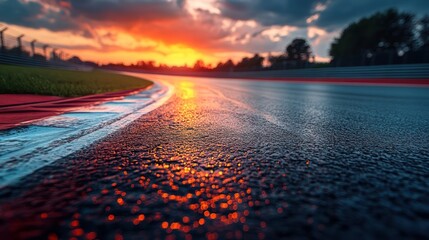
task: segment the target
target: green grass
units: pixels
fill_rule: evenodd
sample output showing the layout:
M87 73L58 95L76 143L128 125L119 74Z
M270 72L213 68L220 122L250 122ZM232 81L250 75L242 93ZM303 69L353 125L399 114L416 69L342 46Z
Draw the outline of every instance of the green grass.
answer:
M0 65L0 94L31 94L46 95L66 97L72 97L111 92L141 88L150 86L153 82L135 77L127 76L104 71L97 70L89 72L74 71L66 70L56 70L40 68L3 65Z

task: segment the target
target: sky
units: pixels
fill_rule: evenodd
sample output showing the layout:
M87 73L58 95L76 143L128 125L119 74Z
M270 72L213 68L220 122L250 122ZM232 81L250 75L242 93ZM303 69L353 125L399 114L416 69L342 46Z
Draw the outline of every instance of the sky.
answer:
M130 64L142 60L146 61L150 60L169 65L191 65L200 58L207 64L215 65L217 62L232 59L236 62L243 57L259 53L265 56L269 54L280 54L293 39L298 37L308 39L317 61L329 61L328 51L332 40L340 34L342 29L352 22L376 12L392 7L420 15L428 13L429 0L254 0L0 0L0 29L3 25L9 27L8 33L14 35L25 34L26 40L36 39L40 42L52 44L73 55L77 55L83 59L103 63L109 62Z

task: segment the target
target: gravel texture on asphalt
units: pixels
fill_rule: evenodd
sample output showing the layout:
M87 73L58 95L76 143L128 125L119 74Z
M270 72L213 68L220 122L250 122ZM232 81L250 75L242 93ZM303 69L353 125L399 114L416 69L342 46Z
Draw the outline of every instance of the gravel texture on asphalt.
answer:
M139 119L132 124L86 149L39 170L18 183L0 190L0 234L7 239L32 238L66 239L75 237L81 239L266 239L287 238L302 239L395 239L428 238L429 218L429 88L374 87L302 84L271 82L195 79L169 76L169 81L175 85L176 95L165 105Z

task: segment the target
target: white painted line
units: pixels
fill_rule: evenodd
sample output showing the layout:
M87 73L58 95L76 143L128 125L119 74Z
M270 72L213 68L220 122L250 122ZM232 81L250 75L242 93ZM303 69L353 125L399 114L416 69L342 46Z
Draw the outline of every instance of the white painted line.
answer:
M75 111L33 122L31 126L0 132L0 188L14 183L23 177L28 175L41 168L84 148L118 130L126 126L140 117L161 106L174 94L174 88L171 84L163 83L157 83L150 89L135 95L129 96L122 100L114 101L95 106L80 109Z

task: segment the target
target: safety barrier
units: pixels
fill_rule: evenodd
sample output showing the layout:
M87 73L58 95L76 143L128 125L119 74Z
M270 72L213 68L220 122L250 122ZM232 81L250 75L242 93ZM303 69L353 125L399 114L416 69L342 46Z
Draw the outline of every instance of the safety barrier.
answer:
M16 32L3 25L0 28L0 64L20 65L27 66L42 67L73 70L90 71L94 67L82 64L78 61L70 61L70 57L71 55L55 46L42 43L34 39L30 41L27 40L26 35Z
M424 78L429 79L429 64L404 64L402 65L383 65L373 66L351 67L338 67L316 68L307 69L285 70L264 71L246 72L233 72L225 73L224 76L229 77L257 77L280 78L315 78L313 77L322 78Z

